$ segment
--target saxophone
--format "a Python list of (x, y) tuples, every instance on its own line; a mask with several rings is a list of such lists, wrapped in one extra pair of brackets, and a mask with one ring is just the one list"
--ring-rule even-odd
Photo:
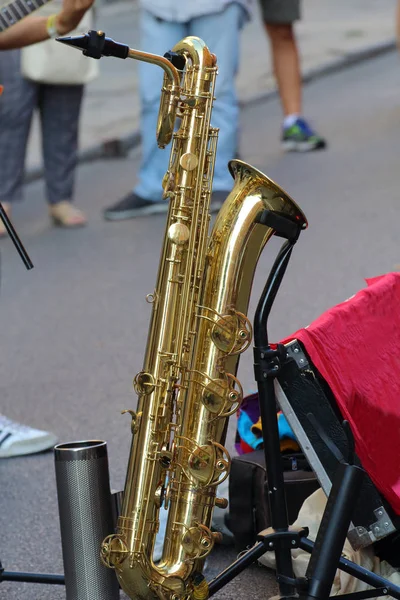
[[(228, 165), (235, 182), (209, 234), (210, 219), (209, 210), (218, 131), (210, 125), (217, 69), (216, 58), (199, 38), (188, 36), (163, 57), (127, 48), (124, 56), (120, 46), (107, 38), (101, 53), (146, 60), (159, 65), (165, 70), (157, 129), (158, 145), (163, 148), (173, 139), (168, 169), (163, 180), (164, 197), (170, 201), (155, 291), (146, 298), (153, 306), (143, 369), (134, 377), (134, 387), (138, 397), (137, 411), (129, 410), (133, 437), (121, 510), (116, 531), (103, 541), (101, 555), (103, 562), (115, 570), (121, 587), (130, 598), (145, 600), (200, 600), (208, 597), (207, 584), (202, 574), (204, 562), (219, 534), (210, 531), (214, 506), (227, 507), (227, 500), (216, 496), (217, 487), (229, 474), (230, 458), (224, 444), (229, 418), (240, 406), (244, 392), (236, 376), (240, 354), (251, 344), (252, 328), (246, 314), (256, 264), (265, 244), (276, 231), (261, 218), (264, 213), (305, 225), (305, 217), (293, 200), (276, 184), (256, 169), (237, 159)], [(153, 559), (154, 544), (159, 525), (159, 512), (166, 509), (168, 516), (162, 559), (156, 563)]]

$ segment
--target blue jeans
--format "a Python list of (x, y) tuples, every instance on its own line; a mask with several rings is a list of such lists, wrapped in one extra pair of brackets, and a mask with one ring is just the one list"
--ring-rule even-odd
[[(232, 179), (227, 168), (228, 161), (235, 157), (238, 145), (238, 124), (239, 110), (234, 81), (238, 67), (240, 27), (243, 21), (244, 10), (238, 3), (232, 3), (222, 12), (196, 18), (186, 23), (171, 22), (158, 19), (145, 10), (141, 14), (141, 50), (162, 55), (183, 38), (193, 34), (204, 40), (212, 52), (216, 54), (219, 70), (216, 82), (215, 94), (216, 98), (212, 115), (212, 125), (220, 129), (213, 183), (213, 189), (217, 191), (229, 191), (232, 186)], [(170, 146), (163, 150), (159, 149), (156, 142), (156, 128), (163, 74), (161, 67), (147, 63), (139, 62), (139, 79), (141, 107), (142, 158), (138, 184), (134, 189), (135, 193), (148, 200), (159, 201), (162, 196), (161, 182), (168, 166)]]

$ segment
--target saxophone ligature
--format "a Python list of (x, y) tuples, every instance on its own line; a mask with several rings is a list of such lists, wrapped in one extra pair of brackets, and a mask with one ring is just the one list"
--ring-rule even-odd
[[(210, 204), (218, 131), (210, 125), (218, 62), (204, 42), (196, 37), (185, 38), (163, 57), (132, 49), (105, 37), (104, 33), (93, 31), (81, 36), (59, 40), (84, 50), (86, 54), (98, 58), (103, 55), (149, 61), (164, 69), (157, 133), (158, 146), (164, 147), (172, 140), (170, 160), (162, 185), (169, 208), (155, 291), (146, 298), (153, 306), (143, 368), (133, 380), (138, 402), (136, 411), (130, 410), (133, 437), (121, 510), (116, 530), (105, 539), (100, 550), (103, 562), (115, 570), (121, 587), (130, 598), (144, 600), (200, 600), (208, 597), (207, 584), (202, 573), (206, 556), (210, 553), (218, 535), (211, 531), (213, 507), (227, 505), (226, 499), (216, 497), (218, 485), (229, 475), (230, 457), (224, 445), (229, 417), (240, 405), (244, 393), (236, 375), (240, 354), (251, 344), (252, 328), (246, 315), (256, 264), (264, 246), (284, 220), (305, 228), (307, 219), (294, 201), (276, 184), (256, 169), (240, 160), (230, 161), (229, 168), (234, 180), (233, 188), (223, 205), (210, 232)], [(168, 516), (162, 559), (154, 562), (153, 553), (161, 510), (168, 510)]]

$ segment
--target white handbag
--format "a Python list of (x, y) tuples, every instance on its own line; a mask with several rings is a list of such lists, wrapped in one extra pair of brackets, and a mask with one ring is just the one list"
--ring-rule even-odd
[[(97, 60), (84, 56), (81, 51), (69, 47), (53, 39), (44, 41), (21, 49), (21, 75), (25, 78), (39, 83), (61, 85), (75, 85), (88, 83), (96, 78), (99, 74), (99, 66)], [(85, 33), (93, 27), (93, 17), (92, 10), (88, 10), (76, 29), (67, 35), (72, 36)]]

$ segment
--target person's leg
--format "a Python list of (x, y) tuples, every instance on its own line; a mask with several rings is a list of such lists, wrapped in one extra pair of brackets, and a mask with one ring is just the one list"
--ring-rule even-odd
[(296, 115), (297, 116), (301, 115), (302, 111), (300, 60), (293, 26), (291, 23), (286, 24), (272, 23), (265, 22), (265, 27), (270, 41), (273, 65), (274, 72), (278, 88), (284, 116)]
[(215, 95), (216, 99), (214, 103), (211, 121), (212, 126), (219, 128), (219, 133), (213, 183), (213, 192), (223, 192), (222, 196), (226, 194), (232, 189), (233, 181), (227, 166), (229, 161), (234, 158), (238, 148), (239, 109), (235, 86), (235, 77), (238, 69), (240, 44), (240, 29), (245, 16), (243, 8), (237, 3), (231, 3), (221, 12), (193, 19), (190, 24), (190, 33), (203, 39), (211, 51), (217, 56), (218, 74), (216, 80)]
[[(109, 220), (119, 220), (157, 212), (167, 212), (168, 202), (162, 199), (162, 180), (168, 166), (170, 151), (170, 145), (163, 149), (158, 148), (156, 138), (156, 129), (164, 71), (156, 65), (143, 62), (139, 62), (139, 86), (141, 106), (141, 118), (140, 123), (142, 158), (139, 173), (139, 180), (133, 191), (120, 201), (104, 211), (104, 217)], [(163, 55), (187, 34), (186, 24), (162, 20), (142, 9), (140, 20), (141, 32), (140, 49), (154, 54)]]
[(84, 85), (41, 85), (39, 96), (39, 105), (42, 129), (42, 142), (44, 162), (47, 200), (49, 204), (49, 212), (55, 223), (62, 226), (69, 227), (81, 226), (86, 223), (86, 219), (82, 212), (71, 205), (73, 197), (75, 174), (77, 162), (79, 124), (80, 110), (84, 89)]
[[(2, 51), (0, 57), (0, 80), (4, 88), (0, 101), (0, 162), (1, 166), (0, 189), (0, 199), (7, 213), (10, 213), (12, 203), (22, 199), (22, 190), (25, 156), (32, 115), (37, 102), (37, 86), (21, 77), (20, 70), (20, 50)], [(6, 235), (6, 231), (3, 225), (0, 221), (0, 236)]]
[(324, 148), (326, 144), (324, 140), (314, 132), (302, 116), (302, 88), (300, 59), (294, 29), (294, 22), (300, 18), (300, 0), (260, 0), (263, 21), (270, 43), (273, 67), (281, 102), (284, 117), (283, 122), (282, 145), (287, 150), (311, 150)]
[(78, 156), (79, 119), (84, 89), (84, 85), (42, 85), (39, 94), (39, 105), (42, 128), (42, 142), (45, 173), (47, 200), (49, 204), (49, 212), (56, 224), (68, 227), (80, 226), (86, 224), (86, 219), (80, 211), (71, 205), (74, 190), (75, 174)]

